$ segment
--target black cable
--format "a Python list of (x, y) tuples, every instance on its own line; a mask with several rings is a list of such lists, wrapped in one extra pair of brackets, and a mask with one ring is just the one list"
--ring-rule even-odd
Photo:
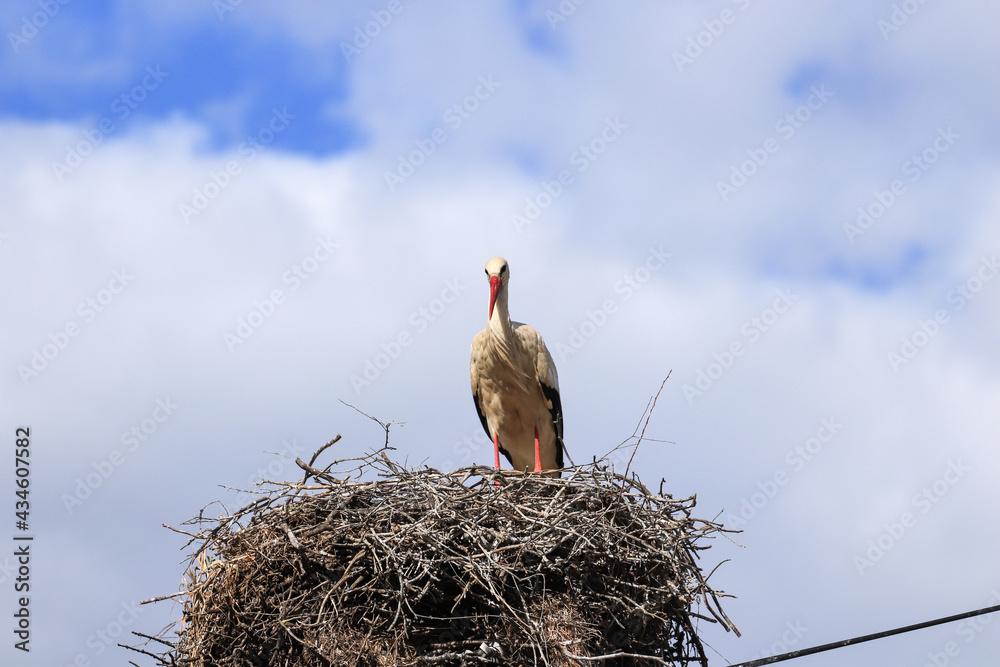
[(1000, 604), (990, 607), (894, 629), (813, 647), (733, 665), (730, 667), (758, 667), (781, 661), (787, 660), (886, 637), (911, 631), (964, 619), (984, 614), (1000, 611)]

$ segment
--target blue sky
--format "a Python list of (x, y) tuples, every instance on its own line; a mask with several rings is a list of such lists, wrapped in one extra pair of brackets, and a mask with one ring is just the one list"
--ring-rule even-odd
[[(254, 34), (216, 19), (162, 31), (138, 10), (116, 3), (68, 4), (28, 41), (7, 37), (12, 47), (4, 53), (8, 71), (17, 71), (23, 61), (34, 61), (31, 75), (4, 79), (2, 115), (25, 120), (84, 122), (110, 118), (121, 133), (133, 122), (157, 123), (177, 114), (203, 124), (210, 135), (206, 149), (218, 151), (235, 146), (269, 118), (273, 108), (289, 106), (298, 121), (277, 139), (273, 147), (319, 157), (337, 154), (365, 142), (358, 120), (341, 111), (349, 87), (347, 63), (335, 47), (306, 54), (278, 35)], [(149, 70), (158, 74), (150, 79)], [(23, 27), (16, 35), (26, 34)]]
[[(955, 6), (888, 2), (757, 3), (753, 0), (457, 3), (368, 2), (331, 10), (326, 3), (233, 3), (220, 15), (212, 1), (126, 3), (25, 0), (0, 8), (0, 271), (5, 322), (0, 341), (5, 429), (29, 423), (35, 435), (33, 512), (38, 541), (35, 643), (28, 661), (4, 644), (3, 664), (123, 664), (129, 656), (96, 640), (135, 601), (177, 590), (183, 539), (159, 526), (176, 525), (216, 499), (231, 504), (249, 497), (223, 488), (297, 476), (290, 461), (343, 433), (337, 454), (349, 456), (381, 443), (382, 430), (340, 401), (389, 422), (400, 459), (443, 468), (492, 462), (468, 390), (468, 343), (485, 324), (487, 289), (481, 267), (495, 254), (510, 260), (512, 317), (537, 327), (556, 354), (569, 452), (577, 462), (604, 454), (628, 436), (663, 378), (670, 373), (653, 418), (633, 469), (677, 495), (698, 494), (698, 512), (745, 531), (704, 554), (718, 586), (738, 596), (725, 606), (744, 638), (703, 627), (714, 666), (797, 648), (985, 606), (1000, 583), (994, 564), (998, 537), (983, 527), (996, 506), (1000, 388), (998, 234), (1000, 160), (997, 9), (985, 0)], [(1000, 647), (994, 628), (945, 627), (810, 659), (810, 664), (925, 664), (954, 640), (956, 666), (992, 665)], [(169, 604), (143, 608), (126, 628), (155, 632), (178, 614)], [(898, 540), (889, 529), (908, 512), (916, 521)], [(12, 606), (6, 562), (0, 558), (4, 608)], [(146, 437), (137, 445), (123, 437), (137, 427)], [(12, 490), (9, 463), (0, 488)]]

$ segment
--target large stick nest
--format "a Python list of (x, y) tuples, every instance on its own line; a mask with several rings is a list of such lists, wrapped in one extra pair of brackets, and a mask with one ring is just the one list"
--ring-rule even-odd
[(675, 499), (650, 490), (635, 477), (620, 476), (601, 461), (572, 468), (559, 479), (470, 467), (446, 473), (429, 468), (409, 469), (391, 461), (384, 448), (361, 458), (338, 461), (322, 470), (298, 460), (306, 474), (299, 484), (267, 482), (270, 491), (246, 507), (213, 520), (201, 514), (190, 521), (193, 551), (178, 632), (152, 639), (169, 648), (157, 654), (136, 648), (162, 665), (307, 667), (333, 665), (708, 665), (695, 627), (700, 619), (734, 630), (696, 561), (705, 540), (725, 531), (718, 523), (691, 518), (695, 498)]

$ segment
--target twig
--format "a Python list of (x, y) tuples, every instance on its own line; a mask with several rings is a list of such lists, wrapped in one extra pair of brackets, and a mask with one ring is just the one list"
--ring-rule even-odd
[(730, 532), (717, 522), (694, 519), (694, 497), (676, 499), (647, 487), (633, 474), (615, 472), (607, 458), (566, 469), (560, 479), (471, 467), (446, 472), (400, 465), (381, 447), (360, 456), (338, 460), (321, 469), (314, 466), (320, 452), (297, 462), (304, 474), (302, 483), (266, 482), (265, 495), (235, 511), (210, 518), (208, 505), (186, 524), (191, 554), (188, 589), (146, 602), (183, 597), (183, 622), (173, 636), (161, 631), (162, 654), (136, 649), (165, 667), (242, 666), (265, 654), (272, 664), (314, 667), (336, 664), (426, 664), (443, 665), (554, 664), (566, 659), (582, 664), (707, 664), (692, 619), (702, 619), (735, 630), (718, 603), (725, 593), (712, 589), (697, 562), (710, 539)]
[(188, 594), (188, 591), (182, 590), (174, 593), (160, 596), (141, 601), (139, 604), (141, 605), (158, 602), (164, 600), (169, 599)]
[(666, 382), (669, 378), (672, 372), (672, 368), (661, 383), (660, 387), (652, 400), (652, 404), (648, 409), (646, 419), (632, 452), (625, 470), (624, 476), (627, 477), (632, 462), (635, 454), (642, 440), (656, 404), (658, 398)]
[(391, 449), (389, 446), (389, 429), (391, 425), (405, 425), (405, 422), (390, 421), (386, 423), (364, 412), (353, 405), (347, 403), (342, 400), (339, 400), (342, 404), (353, 409), (353, 410), (379, 424), (385, 430), (385, 442), (383, 447), (387, 449)]

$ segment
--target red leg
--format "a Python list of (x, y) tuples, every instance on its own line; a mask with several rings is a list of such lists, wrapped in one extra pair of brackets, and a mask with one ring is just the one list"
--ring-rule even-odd
[[(498, 441), (498, 432), (495, 432), (493, 438), (494, 445), (495, 451), (495, 466), (496, 470), (500, 471), (500, 457)], [(499, 480), (495, 480), (495, 485), (498, 489), (501, 485)]]
[(537, 424), (534, 429), (535, 458), (535, 470), (534, 472), (538, 473), (542, 471), (542, 468), (540, 458), (540, 454), (539, 437)]

